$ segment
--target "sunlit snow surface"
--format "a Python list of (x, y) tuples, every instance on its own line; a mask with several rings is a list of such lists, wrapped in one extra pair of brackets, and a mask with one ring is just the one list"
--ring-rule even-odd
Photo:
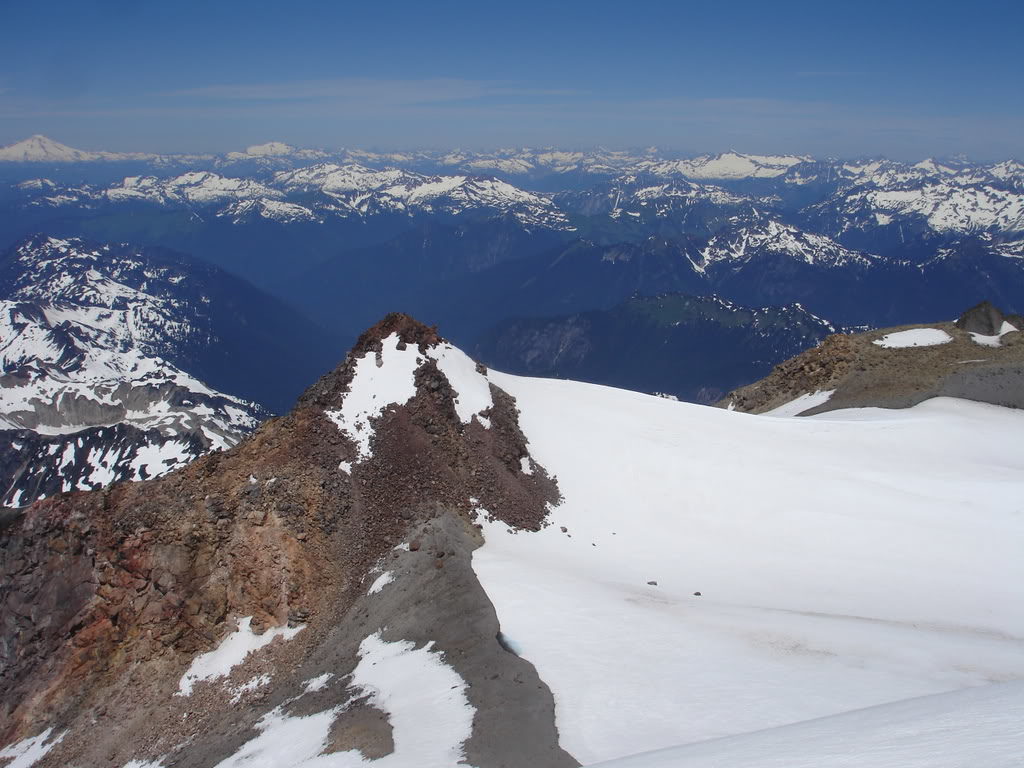
[(1024, 412), (964, 401), (936, 398), (909, 410), (862, 409), (797, 419), (752, 416), (573, 382), (521, 378), (492, 373), (490, 379), (516, 397), (533, 459), (557, 477), (564, 499), (541, 532), (506, 535), (500, 522), (485, 526), (486, 544), (474, 554), (474, 566), (497, 610), (503, 632), (537, 668), (554, 693), (561, 745), (583, 763), (792, 723), (887, 702), (1024, 676), (1024, 613), (1020, 609), (1024, 543)]
[(769, 730), (629, 757), (601, 764), (601, 768), (1017, 768), (1022, 765), (1022, 740), (1024, 736), (1024, 684), (1016, 681), (909, 700)]
[(928, 328), (918, 328), (886, 334), (872, 343), (885, 348), (899, 348), (933, 346), (952, 342), (952, 337), (942, 329)]

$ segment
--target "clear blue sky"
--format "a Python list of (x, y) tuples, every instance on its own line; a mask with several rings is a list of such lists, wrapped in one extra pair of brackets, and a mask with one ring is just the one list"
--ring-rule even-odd
[(0, 144), (37, 132), (86, 150), (223, 151), (274, 139), (305, 146), (422, 147), (537, 145), (639, 147), (653, 144), (683, 151), (807, 152), (822, 155), (883, 154), (905, 158), (962, 153), (985, 159), (1024, 155), (1024, 11), (1020, 2), (865, 1), (769, 2), (422, 2), (157, 2), (131, 0), (32, 2), (0, 0)]

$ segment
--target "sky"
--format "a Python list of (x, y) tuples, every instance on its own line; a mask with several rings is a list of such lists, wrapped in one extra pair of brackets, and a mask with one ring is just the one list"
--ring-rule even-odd
[(653, 145), (683, 153), (736, 151), (837, 156), (883, 155), (903, 159), (964, 154), (980, 160), (1024, 157), (1024, 58), (1021, 54), (1024, 4), (1018, 2), (915, 0), (708, 2), (533, 2), (346, 2), (82, 0), (41, 3), (0, 0), (0, 145), (40, 133), (80, 149), (120, 151), (223, 152), (274, 139), (309, 147), (388, 149), (529, 146), (637, 148)]

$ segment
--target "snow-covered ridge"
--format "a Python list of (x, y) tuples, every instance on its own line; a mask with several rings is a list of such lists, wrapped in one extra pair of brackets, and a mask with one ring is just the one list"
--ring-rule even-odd
[(329, 198), (340, 215), (367, 215), (384, 212), (407, 214), (419, 213), (456, 215), (468, 211), (479, 210), (512, 215), (528, 226), (542, 226), (561, 229), (568, 228), (568, 220), (548, 196), (526, 191), (500, 179), (467, 175), (426, 175), (394, 168), (372, 169), (353, 163), (341, 165), (327, 163), (275, 174), (274, 185), (288, 192), (308, 193), (315, 192)]
[[(264, 413), (254, 404), (214, 390), (173, 362), (192, 349), (217, 343), (201, 301), (197, 304), (175, 288), (190, 277), (185, 267), (157, 261), (134, 249), (89, 245), (80, 240), (38, 237), (27, 241), (8, 255), (0, 273), (0, 428), (38, 437), (7, 440), (28, 464), (34, 489), (50, 481), (37, 473), (58, 473), (62, 490), (99, 487), (119, 478), (141, 479), (160, 474), (194, 459), (199, 453), (231, 447), (256, 426)], [(31, 489), (0, 488), (12, 504), (31, 500)], [(108, 438), (118, 445), (102, 443)]]
[(773, 156), (751, 155), (734, 152), (728, 152), (716, 155), (709, 155), (672, 161), (647, 161), (639, 164), (640, 169), (653, 175), (665, 177), (677, 175), (692, 179), (731, 180), (761, 178), (773, 178), (781, 176), (794, 166), (812, 160), (808, 157), (792, 156)]
[(874, 258), (866, 254), (848, 249), (826, 236), (804, 231), (792, 225), (785, 224), (774, 219), (759, 219), (747, 224), (734, 227), (714, 236), (700, 253), (700, 261), (695, 267), (702, 272), (717, 263), (744, 263), (766, 255), (779, 255), (810, 265), (837, 267), (853, 265), (870, 266), (876, 262)]
[(143, 203), (168, 207), (215, 206), (214, 214), (239, 223), (252, 215), (284, 223), (323, 221), (327, 218), (364, 218), (382, 213), (405, 216), (440, 214), (454, 216), (465, 214), (511, 215), (528, 227), (570, 229), (567, 217), (548, 196), (523, 190), (498, 178), (470, 175), (426, 175), (393, 168), (372, 169), (356, 164), (321, 164), (277, 173), (267, 182), (245, 177), (232, 177), (209, 171), (193, 171), (168, 178), (156, 176), (130, 177), (109, 187), (61, 186), (43, 178), (18, 184), (19, 191), (30, 196), (28, 206), (95, 208), (107, 204)]

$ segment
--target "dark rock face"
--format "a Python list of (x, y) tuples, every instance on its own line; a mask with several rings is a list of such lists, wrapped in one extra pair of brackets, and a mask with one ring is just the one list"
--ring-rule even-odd
[[(483, 765), (574, 765), (557, 747), (549, 691), (538, 682), (514, 692), (533, 668), (502, 650), (496, 640), (497, 621), (479, 586), (471, 590), (469, 560), (478, 505), (515, 528), (541, 527), (549, 503), (559, 500), (556, 485), (535, 461), (526, 475), (519, 462), (529, 455), (513, 398), (492, 386), (491, 428), (460, 422), (453, 405), (455, 390), (429, 359), (415, 372), (416, 394), (404, 405), (387, 408), (374, 422), (373, 457), (358, 463), (356, 448), (323, 411), (341, 404), (358, 355), (353, 351), (342, 366), (312, 387), (289, 415), (271, 420), (231, 451), (204, 456), (182, 470), (152, 481), (119, 484), (100, 491), (58, 494), (0, 521), (0, 744), (12, 743), (52, 727), (70, 734), (38, 766), (123, 764), (134, 758), (155, 759), (176, 750), (175, 766), (211, 766), (254, 737), (257, 719), (301, 692), (304, 677), (329, 671), (341, 680), (353, 666), (360, 639), (389, 625), (394, 639), (449, 643), (452, 659), (481, 642), (459, 674), (500, 678), (475, 692), (480, 724), (465, 749)], [(306, 626), (292, 641), (273, 643), (258, 663), (275, 677), (269, 693), (252, 694), (249, 707), (230, 707), (223, 686), (201, 684), (189, 698), (173, 695), (191, 658), (216, 646), (247, 615), (257, 631), (288, 624)], [(409, 558), (408, 606), (385, 602), (368, 609), (366, 595), (371, 569), (390, 558)], [(395, 314), (361, 340), (359, 349), (371, 352), (392, 332), (408, 344), (439, 344), (436, 331)], [(537, 749), (522, 759), (495, 756), (514, 739), (518, 723), (541, 735)], [(331, 739), (339, 745), (354, 744), (376, 754), (391, 748), (383, 731), (366, 744), (340, 724)], [(341, 684), (321, 710), (344, 704), (354, 693)], [(461, 629), (456, 619), (471, 607), (480, 620)], [(372, 709), (352, 716), (361, 730), (376, 717)], [(444, 600), (431, 597), (440, 587), (458, 589)], [(339, 470), (341, 462), (352, 462), (350, 474)], [(411, 541), (404, 555), (393, 547)]]
[(983, 301), (964, 312), (955, 322), (956, 327), (967, 332), (976, 333), (987, 336), (997, 335), (1000, 331), (1004, 318), (1000, 310), (987, 301)]

